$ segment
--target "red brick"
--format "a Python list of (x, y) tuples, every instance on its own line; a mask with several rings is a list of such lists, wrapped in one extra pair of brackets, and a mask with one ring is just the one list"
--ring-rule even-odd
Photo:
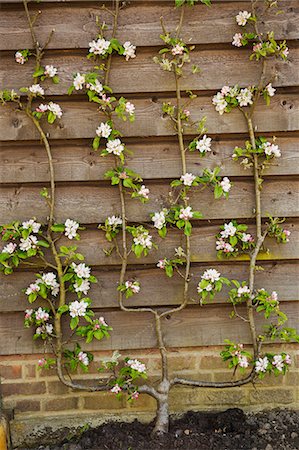
[(40, 410), (40, 402), (36, 400), (17, 400), (14, 408), (15, 412), (36, 412)]
[(3, 396), (20, 395), (29, 395), (42, 394), (46, 393), (46, 386), (44, 382), (33, 382), (29, 383), (12, 383), (2, 384), (1, 387), (1, 391)]
[(66, 386), (61, 382), (59, 380), (57, 381), (47, 381), (47, 391), (49, 394), (60, 395), (68, 394), (68, 393), (72, 392), (71, 389)]
[(213, 356), (203, 356), (200, 361), (200, 368), (205, 369), (226, 369), (228, 368), (228, 364), (223, 362), (220, 356), (219, 357)]
[(122, 409), (125, 405), (126, 401), (124, 397), (119, 400), (116, 398), (115, 394), (109, 393), (100, 393), (98, 394), (94, 394), (88, 397), (84, 397), (84, 409), (100, 410), (105, 409), (109, 410), (112, 409)]
[(77, 409), (78, 403), (78, 398), (74, 397), (70, 397), (66, 398), (57, 397), (57, 398), (50, 400), (46, 400), (44, 407), (46, 411), (61, 411), (73, 409)]
[(10, 379), (17, 379), (22, 377), (22, 366), (20, 365), (1, 365), (0, 368), (0, 376), (1, 378), (9, 380)]

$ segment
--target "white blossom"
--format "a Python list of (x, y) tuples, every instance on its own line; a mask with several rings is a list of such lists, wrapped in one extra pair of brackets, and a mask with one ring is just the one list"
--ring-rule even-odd
[(78, 316), (84, 317), (86, 313), (86, 311), (88, 307), (88, 303), (83, 300), (79, 301), (75, 301), (69, 304), (69, 312), (71, 317), (80, 317)]
[(275, 355), (273, 358), (272, 365), (276, 367), (280, 372), (282, 371), (284, 366), (284, 362), (282, 356), (280, 355)]
[(51, 324), (45, 324), (45, 329), (46, 333), (50, 335), (53, 334), (53, 325)]
[(178, 55), (182, 55), (184, 52), (184, 47), (178, 44), (176, 44), (172, 49), (171, 51), (174, 56)]
[(273, 87), (271, 83), (270, 83), (266, 86), (265, 90), (266, 89), (269, 96), (272, 97), (275, 95), (276, 89)]
[(251, 242), (253, 239), (252, 235), (250, 234), (243, 233), (241, 237), (242, 242), (248, 243), (246, 242)]
[(36, 312), (35, 315), (36, 320), (40, 320), (47, 321), (49, 320), (49, 313), (43, 309), (44, 308), (39, 307)]
[(127, 363), (125, 363), (133, 369), (141, 373), (145, 373), (146, 372), (146, 368), (145, 364), (142, 363), (136, 359), (132, 359), (128, 360)]
[(139, 293), (140, 289), (140, 286), (138, 282), (133, 282), (129, 280), (125, 282), (125, 285), (126, 289), (131, 289), (134, 294), (135, 294)]
[(15, 61), (20, 64), (24, 64), (26, 61), (25, 57), (24, 57), (20, 51), (17, 51), (15, 54)]
[(47, 65), (45, 66), (45, 70), (44, 74), (50, 77), (51, 78), (52, 78), (57, 75), (58, 69), (56, 68), (52, 65)]
[(29, 91), (33, 94), (35, 95), (39, 95), (43, 96), (44, 94), (44, 89), (38, 84), (33, 84), (33, 85), (29, 87)]
[(106, 149), (108, 153), (111, 153), (117, 156), (121, 156), (120, 155), (124, 150), (124, 146), (121, 142), (120, 139), (112, 139), (114, 140), (109, 140), (106, 145)]
[(17, 246), (15, 243), (11, 242), (9, 243), (2, 249), (2, 253), (4, 253), (13, 254)]
[(224, 97), (221, 93), (222, 92), (219, 92), (213, 97), (212, 102), (214, 106), (215, 104), (215, 108), (217, 112), (219, 112), (220, 115), (224, 115), (223, 114), (227, 105), (227, 103)]
[(224, 96), (228, 95), (230, 91), (230, 87), (228, 86), (223, 86), (221, 90), (221, 94)]
[(142, 185), (139, 191), (138, 190), (138, 195), (139, 195), (147, 199), (149, 198), (149, 192), (150, 192), (148, 188), (147, 189), (145, 185)]
[(101, 83), (96, 79), (94, 82), (94, 83), (87, 84), (86, 87), (92, 91), (94, 91), (99, 94), (101, 94), (103, 91), (103, 87), (102, 83)]
[(57, 281), (56, 276), (53, 272), (49, 272), (47, 273), (42, 275), (42, 281), (47, 287), (51, 288), (51, 292), (53, 296), (57, 296), (57, 295), (59, 291), (59, 284)]
[(204, 274), (200, 277), (205, 280), (209, 280), (213, 283), (219, 280), (221, 275), (216, 269), (208, 269), (203, 273)]
[(245, 368), (246, 368), (250, 365), (249, 364), (247, 357), (243, 355), (239, 355), (238, 358), (238, 362), (240, 367)]
[(33, 309), (26, 309), (25, 312), (25, 319), (27, 319), (31, 318), (32, 315), (34, 311)]
[(107, 123), (101, 123), (97, 129), (96, 132), (97, 136), (107, 138), (110, 136), (112, 130), (111, 126)]
[(246, 294), (250, 294), (250, 290), (248, 286), (244, 285), (246, 286), (240, 286), (237, 291), (237, 295), (239, 298)]
[(260, 357), (255, 363), (255, 371), (258, 372), (266, 372), (269, 362), (268, 358), (266, 357), (262, 358)]
[(69, 238), (70, 240), (76, 237), (77, 235), (77, 231), (79, 227), (79, 223), (76, 222), (76, 221), (69, 219), (68, 218), (65, 222), (65, 236)]
[(40, 104), (36, 109), (37, 112), (43, 113), (47, 111), (48, 109), (48, 105), (44, 104)]
[(251, 91), (247, 88), (243, 88), (245, 89), (242, 89), (237, 97), (238, 102), (241, 107), (245, 107), (253, 104), (253, 100), (252, 99), (253, 95)]
[(222, 239), (216, 241), (216, 250), (221, 250), (225, 253), (231, 253), (235, 251), (234, 247), (232, 247), (230, 243), (226, 242)]
[(81, 351), (80, 353), (79, 351), (78, 357), (79, 361), (84, 365), (87, 366), (89, 365), (89, 361), (88, 356), (87, 354)]
[(242, 37), (243, 37), (241, 33), (236, 33), (233, 37), (232, 45), (237, 46), (235, 47), (240, 47), (242, 46), (242, 42), (241, 41)]
[(22, 227), (25, 229), (29, 229), (31, 227), (33, 233), (38, 233), (40, 229), (41, 225), (40, 223), (36, 222), (32, 219), (28, 220), (30, 221), (26, 221), (22, 223)]
[(134, 104), (130, 102), (126, 102), (125, 107), (126, 112), (130, 115), (133, 115), (135, 111), (135, 106)]
[(76, 282), (74, 285), (75, 292), (82, 292), (86, 296), (90, 288), (90, 282), (88, 280), (84, 279), (80, 285)]
[(27, 251), (32, 248), (36, 248), (36, 246), (38, 241), (36, 237), (34, 236), (29, 236), (29, 237), (25, 239), (23, 238), (20, 239), (20, 244), (19, 246), (22, 251)]
[(225, 193), (229, 192), (231, 188), (231, 183), (228, 177), (224, 177), (222, 181), (221, 180), (220, 185)]
[(166, 260), (164, 259), (160, 259), (157, 264), (157, 267), (161, 269), (165, 269), (166, 264)]
[(89, 278), (91, 273), (91, 269), (83, 263), (81, 263), (77, 265), (74, 263), (72, 263), (72, 267), (74, 271), (79, 278)]
[[(39, 284), (41, 283), (36, 282), (35, 283), (31, 283), (27, 289), (26, 288), (25, 294), (28, 295), (32, 294), (33, 293), (38, 292), (40, 291), (40, 287)], [(40, 281), (39, 279), (38, 281)]]
[(98, 320), (102, 326), (106, 326), (107, 328), (108, 325), (105, 320), (104, 317), (101, 316), (101, 318), (100, 316)]
[(233, 224), (232, 222), (227, 223), (229, 224), (225, 223), (224, 226), (224, 230), (220, 232), (221, 237), (224, 238), (228, 238), (230, 236), (234, 236), (237, 230), (237, 229)]
[(166, 220), (165, 215), (165, 211), (163, 210), (159, 212), (157, 212), (153, 215), (152, 220), (154, 223), (154, 227), (158, 229), (162, 229), (165, 224)]
[(192, 208), (189, 206), (185, 207), (187, 208), (181, 208), (179, 216), (180, 219), (187, 220), (191, 219), (193, 216)]
[(251, 17), (251, 13), (250, 13), (245, 10), (246, 11), (240, 11), (238, 15), (236, 17), (236, 21), (239, 26), (245, 26), (249, 18)]
[(269, 142), (266, 142), (262, 144), (262, 147), (266, 155), (270, 156), (281, 157), (281, 151), (278, 146)]
[(152, 236), (148, 234), (150, 233), (147, 231), (141, 231), (137, 236), (133, 238), (133, 241), (135, 245), (140, 245), (144, 248), (152, 249)]
[(103, 38), (99, 38), (99, 39), (91, 41), (89, 44), (89, 52), (94, 54), (97, 55), (105, 55), (110, 45), (110, 41), (106, 40)]
[(81, 75), (80, 73), (77, 73), (74, 78), (73, 83), (74, 88), (75, 86), (75, 90), (81, 90), (83, 88), (85, 81), (85, 75)]
[(126, 41), (123, 45), (124, 49), (124, 54), (125, 58), (127, 62), (131, 57), (132, 59), (136, 57), (135, 50), (136, 52), (136, 46), (132, 45), (130, 41)]
[(282, 52), (283, 55), (287, 58), (287, 57), (289, 54), (289, 49), (287, 46)]
[(112, 393), (118, 394), (119, 393), (122, 391), (122, 388), (117, 384), (111, 388), (110, 391)]
[(289, 365), (293, 362), (292, 361), (291, 358), (289, 354), (286, 354), (285, 359), (285, 363)]
[(107, 218), (108, 224), (108, 225), (113, 226), (117, 226), (122, 225), (123, 221), (122, 223), (122, 219), (121, 217), (117, 217), (113, 215), (113, 216)]
[(210, 152), (211, 150), (211, 141), (213, 140), (205, 135), (201, 138), (203, 139), (198, 140), (196, 144), (196, 149), (200, 151), (200, 153)]
[(48, 106), (48, 110), (52, 112), (56, 117), (61, 118), (62, 116), (62, 110), (60, 106), (56, 103), (52, 102), (49, 102)]
[(180, 181), (182, 181), (185, 186), (192, 186), (193, 181), (196, 179), (196, 178), (197, 177), (190, 173), (185, 173), (185, 174), (181, 176)]
[(213, 287), (211, 284), (208, 284), (205, 288), (205, 290), (209, 292), (210, 291), (214, 288)]

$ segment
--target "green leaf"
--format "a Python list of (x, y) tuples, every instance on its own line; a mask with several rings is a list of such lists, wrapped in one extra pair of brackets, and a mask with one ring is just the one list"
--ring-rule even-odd
[(187, 221), (185, 222), (184, 233), (186, 236), (190, 236), (192, 231), (192, 226), (190, 222), (191, 221)]
[(51, 226), (51, 230), (54, 232), (63, 232), (65, 229), (65, 225), (63, 224), (55, 224)]
[(52, 81), (54, 84), (58, 84), (60, 80), (58, 76), (56, 74), (53, 78), (52, 76)]
[(39, 68), (33, 73), (32, 77), (35, 78), (39, 77), (44, 74), (44, 69), (41, 67)]
[(50, 112), (49, 110), (47, 119), (49, 124), (53, 124), (56, 119), (56, 115), (51, 111)]
[(64, 282), (68, 281), (72, 279), (74, 275), (74, 273), (67, 273), (63, 275), (62, 280)]
[(93, 142), (92, 146), (94, 150), (97, 150), (99, 148), (100, 142), (100, 137), (96, 136), (93, 140)]
[(223, 194), (223, 190), (221, 186), (220, 185), (216, 185), (214, 189), (214, 195), (215, 199), (219, 199), (222, 195)]
[(70, 86), (67, 92), (68, 95), (71, 95), (73, 92), (75, 88), (73, 85), (71, 86)]
[(168, 277), (172, 277), (173, 275), (173, 267), (170, 265), (166, 265), (165, 270), (166, 274)]
[(50, 246), (48, 242), (44, 241), (39, 241), (38, 240), (37, 245), (42, 247), (49, 248)]
[(63, 305), (59, 307), (57, 311), (59, 313), (57, 314), (62, 314), (68, 311), (69, 308), (68, 305)]
[(72, 317), (72, 319), (70, 321), (70, 327), (73, 331), (76, 328), (79, 322), (79, 318), (77, 317)]

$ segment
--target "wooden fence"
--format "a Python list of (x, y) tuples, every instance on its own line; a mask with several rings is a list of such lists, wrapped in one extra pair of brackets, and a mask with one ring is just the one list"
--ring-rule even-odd
[[(52, 144), (57, 184), (57, 221), (74, 218), (87, 228), (82, 234), (79, 248), (93, 268), (98, 281), (90, 293), (96, 311), (101, 311), (114, 330), (110, 340), (90, 344), (93, 349), (138, 349), (154, 347), (156, 343), (151, 316), (146, 314), (130, 314), (118, 311), (116, 295), (119, 261), (116, 256), (105, 257), (102, 248), (108, 246), (97, 227), (107, 216), (120, 212), (118, 192), (104, 180), (104, 172), (112, 166), (109, 158), (101, 158), (91, 150), (91, 141), (100, 120), (96, 105), (88, 103), (83, 95), (66, 96), (73, 72), (87, 72), (93, 64), (85, 58), (89, 41), (96, 35), (95, 16), (99, 16), (109, 24), (110, 17), (100, 10), (98, 1), (49, 0), (30, 5), (33, 10), (41, 9), (42, 13), (37, 26), (37, 34), (42, 42), (50, 30), (56, 28), (45, 61), (59, 67), (60, 85), (49, 84), (45, 93), (61, 105), (64, 113), (62, 120), (47, 129)], [(241, 114), (237, 112), (221, 116), (214, 110), (210, 97), (222, 86), (236, 84), (249, 85), (257, 82), (258, 74), (254, 63), (248, 60), (249, 52), (231, 47), (232, 35), (238, 31), (233, 18), (239, 11), (250, 7), (250, 2), (218, 0), (211, 9), (201, 5), (187, 11), (182, 36), (197, 46), (191, 58), (201, 69), (201, 74), (183, 79), (183, 88), (195, 91), (199, 95), (190, 108), (195, 120), (206, 116), (209, 134), (213, 139), (213, 151), (202, 160), (195, 154), (189, 154), (187, 161), (188, 171), (200, 175), (203, 168), (220, 166), (223, 174), (232, 178), (234, 185), (229, 200), (213, 202), (212, 193), (192, 194), (192, 205), (204, 213), (204, 220), (195, 223), (192, 238), (192, 294), (196, 295), (196, 284), (205, 267), (213, 266), (226, 276), (247, 280), (248, 261), (244, 258), (219, 263), (215, 250), (215, 235), (224, 219), (236, 218), (252, 225), (254, 201), (252, 176), (231, 160), (233, 148), (246, 140), (246, 125)], [(112, 63), (111, 86), (115, 93), (124, 95), (136, 105), (136, 120), (134, 124), (119, 123), (118, 128), (124, 133), (126, 145), (135, 153), (130, 159), (130, 166), (141, 174), (151, 191), (151, 202), (141, 208), (137, 201), (128, 200), (128, 219), (133, 222), (149, 221), (149, 213), (158, 210), (162, 205), (170, 180), (181, 175), (180, 154), (171, 126), (160, 110), (163, 99), (174, 99), (174, 85), (170, 76), (152, 62), (161, 45), (159, 17), (164, 16), (168, 29), (175, 28), (179, 16), (171, 1), (132, 1), (121, 11), (117, 36), (122, 42), (129, 40), (137, 46), (137, 58), (125, 63), (115, 56)], [(267, 171), (262, 196), (263, 213), (287, 218), (287, 228), (292, 231), (291, 242), (284, 246), (267, 241), (271, 250), (260, 255), (259, 264), (265, 269), (257, 275), (257, 286), (278, 291), (291, 327), (298, 325), (299, 307), (297, 259), (299, 235), (297, 179), (299, 168), (299, 48), (296, 40), (299, 36), (299, 5), (297, 0), (284, 0), (282, 5), (285, 13), (266, 20), (265, 30), (274, 29), (277, 38), (289, 39), (290, 55), (287, 63), (273, 62), (279, 76), (274, 84), (278, 91), (269, 109), (261, 102), (255, 113), (255, 126), (266, 136), (276, 135), (282, 151), (282, 159)], [(49, 179), (47, 157), (36, 133), (24, 114), (9, 108), (0, 108), (0, 223), (17, 219), (23, 220), (34, 216), (41, 221), (46, 218), (47, 210), (38, 193)], [(201, 308), (192, 304), (182, 312), (164, 320), (166, 345), (180, 347), (222, 344), (225, 337), (249, 343), (249, 332), (244, 324), (228, 318), (229, 308), (224, 291), (213, 304)], [(42, 347), (32, 342), (32, 330), (24, 329), (23, 321), (26, 298), (20, 291), (35, 278), (34, 273), (18, 270), (14, 275), (0, 278), (0, 355), (37, 353)], [(141, 281), (142, 293), (127, 301), (128, 305), (148, 305), (160, 307), (177, 304), (181, 301), (183, 288), (180, 277), (169, 280), (155, 267), (159, 257), (170, 256), (181, 241), (181, 234), (174, 231), (165, 240), (157, 239), (159, 249), (142, 259), (130, 258), (129, 272)], [(31, 46), (21, 0), (0, 1), (0, 74), (1, 86), (14, 89), (31, 84), (32, 62), (19, 66), (14, 61), (14, 51)]]

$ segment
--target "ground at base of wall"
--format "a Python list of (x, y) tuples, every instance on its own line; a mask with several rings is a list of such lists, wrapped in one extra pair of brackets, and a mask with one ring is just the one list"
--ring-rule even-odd
[[(162, 450), (185, 449), (216, 450), (299, 450), (299, 412), (286, 410), (273, 410), (268, 412), (252, 413), (245, 414), (242, 410), (235, 408), (219, 413), (189, 412), (179, 419), (171, 421), (169, 433), (161, 438), (151, 438), (152, 425), (146, 425), (136, 421), (132, 423), (107, 423), (94, 429), (80, 430), (73, 434), (67, 429), (60, 430), (60, 442), (57, 432), (57, 444), (49, 446), (43, 445), (34, 448), (34, 450)], [(29, 450), (29, 448), (22, 447), (22, 450)]]

